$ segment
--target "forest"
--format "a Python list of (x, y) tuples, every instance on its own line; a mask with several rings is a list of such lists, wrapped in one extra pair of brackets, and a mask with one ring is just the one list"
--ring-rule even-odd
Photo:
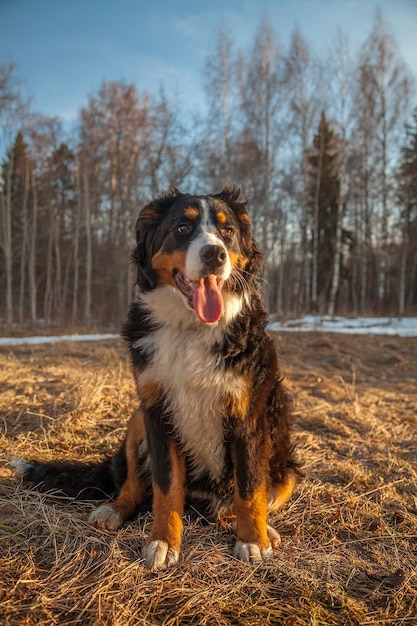
[(332, 315), (409, 315), (417, 313), (417, 108), (415, 78), (401, 57), (397, 42), (379, 12), (370, 32), (354, 55), (350, 51), (348, 39), (342, 31), (336, 32), (331, 51), (319, 58), (298, 28), (294, 29), (288, 49), (284, 49), (267, 18), (260, 23), (251, 45), (243, 51), (225, 29), (220, 29), (201, 74), (206, 97), (201, 110), (191, 110), (177, 98), (169, 97), (162, 87), (157, 95), (123, 81), (103, 81), (98, 92), (86, 96), (86, 102), (70, 132), (62, 121), (34, 111), (24, 96), (13, 61), (0, 65), (0, 329), (76, 326), (118, 329), (131, 298), (134, 275), (129, 260), (134, 241), (134, 228), (138, 213), (150, 198), (174, 186), (188, 193), (217, 193), (224, 184), (237, 185), (249, 200), (254, 234), (266, 258), (264, 273), (265, 296), (271, 316), (286, 317), (312, 312)]

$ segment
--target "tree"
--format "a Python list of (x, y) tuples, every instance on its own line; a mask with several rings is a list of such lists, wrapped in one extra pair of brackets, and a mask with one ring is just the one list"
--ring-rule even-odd
[(238, 125), (238, 111), (240, 102), (239, 93), (239, 85), (242, 62), (235, 50), (233, 41), (222, 27), (217, 35), (213, 52), (207, 57), (204, 76), (204, 85), (208, 106), (208, 110), (204, 127), (204, 148), (199, 156), (202, 163), (202, 175), (205, 179), (209, 178), (209, 186), (215, 189), (219, 189), (227, 182), (232, 182), (236, 177), (236, 158), (234, 147)]
[(385, 25), (380, 12), (378, 12), (374, 24), (372, 32), (362, 48), (358, 70), (360, 91), (358, 99), (358, 121), (360, 126), (371, 124), (372, 145), (371, 150), (374, 156), (373, 168), (378, 218), (379, 234), (377, 278), (377, 295), (379, 306), (379, 312), (382, 312), (386, 298), (386, 282), (388, 271), (389, 231), (392, 225), (393, 213), (393, 173), (395, 161), (398, 156), (399, 137), (409, 105), (410, 83), (409, 73), (399, 55), (397, 44)]
[(50, 175), (50, 185), (53, 193), (50, 211), (55, 223), (53, 244), (55, 261), (54, 284), (52, 301), (57, 316), (62, 324), (65, 320), (69, 290), (70, 275), (73, 271), (74, 261), (72, 252), (73, 246), (73, 240), (76, 228), (75, 223), (76, 204), (75, 197), (75, 155), (66, 142), (61, 142), (58, 148), (54, 150), (49, 159), (48, 168)]
[(313, 311), (323, 312), (327, 307), (332, 279), (332, 268), (337, 243), (338, 217), (340, 193), (340, 183), (337, 162), (340, 145), (340, 140), (327, 122), (324, 112), (322, 112), (319, 127), (313, 141), (313, 148), (309, 156), (310, 172), (310, 208), (312, 215), (312, 286), (311, 290)]
[(130, 245), (138, 206), (141, 202), (139, 181), (150, 181), (149, 163), (152, 127), (150, 117), (150, 99), (146, 94), (140, 97), (134, 86), (118, 82), (108, 83), (104, 82), (97, 95), (90, 96), (88, 106), (81, 111), (79, 160), (82, 170), (81, 177), (84, 217), (84, 232), (86, 244), (84, 309), (87, 323), (91, 323), (92, 310), (91, 277), (93, 273), (101, 278), (97, 296), (94, 301), (104, 317), (116, 316), (119, 320), (131, 294), (126, 281)]
[(329, 82), (332, 86), (331, 106), (338, 129), (339, 141), (336, 164), (339, 182), (339, 192), (336, 219), (334, 253), (332, 265), (332, 275), (327, 310), (328, 315), (334, 316), (337, 296), (339, 292), (342, 260), (343, 226), (343, 221), (347, 202), (349, 181), (348, 176), (348, 164), (352, 127), (352, 68), (347, 39), (339, 29), (332, 56), (327, 65), (333, 79)]
[(9, 329), (13, 322), (13, 256), (12, 203), (12, 190), (14, 171), (14, 154), (12, 148), (12, 144), (22, 124), (27, 111), (27, 104), (23, 99), (20, 90), (20, 86), (14, 74), (15, 69), (13, 63), (0, 66), (0, 158), (9, 155), (8, 162), (2, 181), (0, 192), (0, 222), (2, 234), (0, 238), (0, 248), (4, 261), (4, 273), (3, 277), (6, 324)]
[(275, 36), (268, 22), (264, 21), (260, 25), (250, 54), (244, 61), (241, 85), (241, 110), (244, 133), (248, 141), (253, 143), (258, 156), (256, 166), (249, 174), (245, 187), (252, 200), (252, 215), (254, 230), (263, 250), (267, 253), (272, 249), (276, 239), (274, 235), (276, 231), (278, 212), (277, 193), (279, 182), (279, 159), (283, 146), (285, 134), (284, 128), (282, 74), (283, 69), (281, 53)]
[(401, 206), (400, 219), (401, 240), (400, 245), (400, 272), (399, 279), (398, 312), (400, 316), (404, 315), (408, 306), (417, 303), (416, 279), (417, 275), (417, 109), (415, 109), (411, 122), (406, 127), (407, 135), (405, 144), (402, 149), (402, 153), (397, 178), (397, 188), (398, 198)]
[(305, 251), (308, 250), (308, 232), (310, 225), (309, 186), (309, 168), (308, 151), (311, 138), (320, 103), (320, 95), (317, 89), (319, 68), (318, 62), (313, 56), (305, 39), (297, 27), (292, 35), (289, 51), (285, 58), (284, 88), (288, 102), (289, 129), (297, 166), (292, 170), (296, 177), (292, 191), (292, 196), (295, 201), (295, 206), (299, 207), (298, 222), (298, 228), (300, 235), (300, 259), (298, 280), (297, 309), (309, 310), (311, 301), (311, 269), (310, 265), (311, 259)]
[(38, 323), (33, 317), (35, 309), (40, 312), (46, 325), (50, 325), (53, 319), (59, 319), (60, 311), (60, 304), (62, 285), (62, 246), (65, 236), (62, 230), (64, 223), (61, 219), (61, 193), (56, 183), (56, 160), (63, 135), (62, 124), (58, 119), (47, 116), (36, 115), (32, 117), (27, 128), (27, 133), (31, 156), (34, 165), (32, 171), (32, 192), (33, 204), (32, 208), (33, 228), (36, 235), (31, 241), (33, 248), (30, 254), (33, 264), (30, 271), (32, 323)]

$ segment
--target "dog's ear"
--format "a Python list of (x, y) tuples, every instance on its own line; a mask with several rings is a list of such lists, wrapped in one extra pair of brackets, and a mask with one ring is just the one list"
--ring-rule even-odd
[(229, 206), (235, 215), (239, 223), (242, 238), (245, 246), (250, 249), (252, 238), (251, 224), (248, 209), (248, 200), (240, 200), (240, 189), (237, 187), (233, 187), (225, 186), (220, 193), (212, 196), (219, 199)]
[(257, 277), (261, 272), (263, 268), (264, 264), (264, 258), (256, 242), (252, 239), (251, 251), (248, 258), (248, 262), (244, 270), (249, 274)]
[(136, 224), (136, 247), (133, 252), (132, 261), (136, 266), (137, 274), (137, 285), (141, 291), (149, 291), (155, 288), (157, 284), (157, 276), (151, 264), (151, 260), (162, 244), (159, 237), (159, 227), (166, 213), (179, 196), (183, 195), (177, 188), (173, 187), (169, 192), (156, 198), (143, 208), (139, 215)]
[(256, 276), (259, 274), (263, 266), (263, 257), (257, 244), (254, 240), (252, 236), (251, 220), (249, 214), (249, 204), (247, 200), (240, 200), (240, 188), (225, 186), (220, 193), (213, 196), (218, 198), (227, 204), (233, 211), (239, 223), (243, 247), (248, 260), (245, 271)]

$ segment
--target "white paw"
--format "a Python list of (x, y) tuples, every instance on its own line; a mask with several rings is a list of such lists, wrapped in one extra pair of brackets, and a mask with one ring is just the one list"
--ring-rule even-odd
[(243, 542), (238, 540), (234, 546), (233, 555), (237, 558), (243, 561), (248, 563), (255, 564), (260, 562), (265, 559), (269, 558), (273, 555), (273, 551), (271, 546), (264, 548), (259, 547), (256, 543), (249, 543)]
[(145, 560), (145, 566), (152, 571), (163, 570), (178, 564), (179, 555), (179, 551), (169, 547), (168, 543), (162, 540), (154, 540), (145, 545), (142, 550), (142, 555)]
[(120, 516), (118, 512), (113, 509), (110, 505), (102, 505), (96, 509), (91, 513), (89, 517), (88, 522), (93, 527), (101, 529), (114, 530), (118, 528), (122, 525), (123, 521)]

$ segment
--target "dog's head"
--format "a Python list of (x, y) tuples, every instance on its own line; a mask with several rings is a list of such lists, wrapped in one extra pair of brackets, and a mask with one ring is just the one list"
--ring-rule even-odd
[(258, 273), (262, 264), (262, 258), (252, 236), (247, 203), (239, 199), (239, 190), (226, 187), (218, 194), (197, 196), (182, 193), (175, 189), (151, 202), (141, 211), (136, 226), (137, 245), (133, 257), (137, 267), (137, 282), (140, 292), (146, 292), (167, 285), (180, 292), (187, 307), (193, 309), (201, 322), (216, 322), (222, 317), (224, 292), (242, 293)]

